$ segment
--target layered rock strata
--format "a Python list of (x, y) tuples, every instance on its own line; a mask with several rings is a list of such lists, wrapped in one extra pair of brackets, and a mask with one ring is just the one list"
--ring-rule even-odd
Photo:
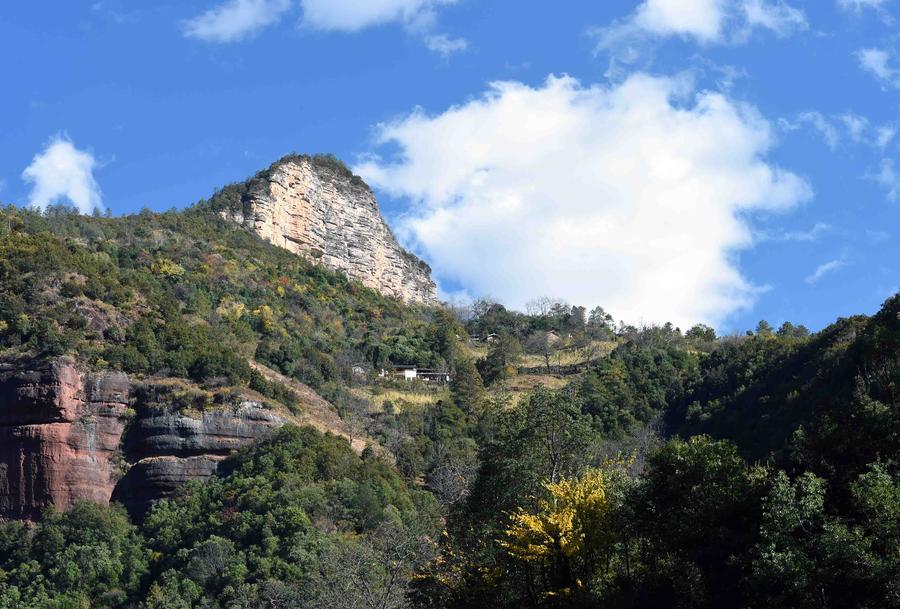
[(125, 374), (115, 372), (91, 373), (64, 359), (51, 362), (0, 365), (0, 518), (36, 519), (48, 506), (63, 511), (79, 500), (106, 504), (112, 498), (125, 504), (133, 515), (141, 517), (154, 500), (171, 496), (190, 480), (204, 480), (215, 474), (220, 462), (236, 450), (285, 422), (258, 402), (244, 401), (191, 416), (163, 407), (131, 409), (131, 383)]
[(124, 466), (118, 452), (120, 441), (128, 419), (129, 384), (126, 375), (119, 373), (89, 374), (66, 362), (51, 362), (24, 369), (8, 365), (0, 366), (0, 517), (33, 518), (49, 505), (64, 511), (76, 500), (107, 502)]
[(154, 501), (175, 495), (187, 482), (207, 479), (216, 473), (219, 463), (234, 451), (262, 436), (272, 429), (284, 424), (284, 419), (268, 411), (258, 402), (244, 401), (236, 406), (201, 413), (197, 418), (180, 413), (157, 409), (143, 413), (131, 426), (125, 439), (125, 454), (132, 466), (116, 488), (113, 498), (125, 504), (131, 513), (141, 517)]
[(430, 303), (436, 301), (436, 287), (427, 264), (401, 247), (380, 214), (375, 196), (365, 183), (337, 164), (317, 162), (315, 157), (291, 156), (280, 161), (248, 183), (239, 203), (220, 210), (222, 217), (246, 227), (272, 243), (346, 275), (386, 295), (398, 297), (407, 302)]

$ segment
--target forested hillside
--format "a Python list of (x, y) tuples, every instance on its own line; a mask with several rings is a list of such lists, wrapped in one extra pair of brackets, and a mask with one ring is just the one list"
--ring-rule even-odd
[[(368, 437), (370, 445), (358, 455), (342, 437), (288, 424), (229, 456), (208, 483), (194, 482), (134, 520), (120, 507), (80, 503), (64, 514), (48, 509), (36, 523), (0, 523), (0, 608), (286, 608), (685, 607), (710, 609), (764, 607), (899, 607), (900, 596), (900, 296), (891, 297), (877, 314), (838, 320), (818, 333), (787, 323), (776, 329), (764, 322), (744, 335), (718, 337), (712, 328), (631, 327), (596, 309), (539, 299), (522, 314), (485, 299), (470, 308), (408, 306), (295, 256), (221, 220), (206, 202), (184, 211), (113, 218), (80, 216), (58, 208), (40, 214), (8, 206), (0, 215), (0, 357), (10, 365), (68, 357), (95, 371), (114, 370), (148, 383), (177, 379), (194, 391), (162, 395), (185, 411), (214, 411), (223, 392), (252, 391), (268, 404), (300, 413), (306, 407), (293, 382), (304, 383), (335, 404), (345, 434)], [(448, 387), (378, 377), (395, 364), (450, 371)], [(256, 363), (278, 372), (264, 377)]]

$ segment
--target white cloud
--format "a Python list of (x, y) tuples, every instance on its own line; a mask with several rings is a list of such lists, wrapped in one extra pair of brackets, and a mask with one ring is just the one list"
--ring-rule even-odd
[(456, 0), (300, 0), (304, 12), (303, 23), (316, 29), (354, 32), (368, 27), (381, 25), (392, 22), (411, 23), (431, 22), (434, 18), (434, 12), (440, 5), (452, 3)]
[(447, 56), (454, 53), (463, 51), (467, 49), (468, 45), (467, 40), (460, 38), (453, 39), (444, 34), (437, 34), (435, 35), (426, 35), (424, 40), (427, 48), (442, 55)]
[(888, 200), (895, 202), (900, 194), (900, 177), (895, 168), (893, 160), (889, 159), (882, 159), (878, 172), (867, 176), (879, 184), (885, 189)]
[(889, 0), (837, 0), (838, 6), (843, 9), (848, 10), (860, 11), (867, 8), (872, 9), (877, 9), (881, 8), (889, 2)]
[(383, 25), (390, 23), (399, 23), (412, 33), (420, 35), (428, 48), (445, 56), (467, 49), (467, 41), (460, 38), (452, 38), (436, 31), (438, 9), (444, 5), (454, 4), (456, 0), (299, 0), (303, 10), (302, 24), (313, 29), (332, 31), (355, 32), (365, 28)]
[(849, 112), (827, 116), (817, 111), (807, 111), (799, 114), (792, 120), (783, 118), (779, 119), (779, 126), (786, 131), (795, 131), (804, 127), (809, 127), (820, 134), (830, 149), (837, 150), (845, 138), (855, 144), (861, 144), (883, 150), (892, 141), (896, 134), (898, 128), (892, 122), (877, 126), (872, 126), (868, 118)]
[(842, 259), (834, 259), (818, 266), (814, 272), (805, 278), (805, 282), (811, 285), (816, 283), (821, 279), (828, 274), (838, 270), (846, 265), (845, 261)]
[(875, 76), (882, 84), (900, 88), (900, 71), (890, 65), (892, 57), (888, 52), (881, 49), (872, 48), (857, 50), (856, 55), (861, 67), (866, 71)]
[(866, 118), (847, 112), (838, 116), (838, 118), (844, 125), (851, 140), (858, 143), (862, 141), (869, 124)]
[(400, 148), (396, 160), (368, 159), (354, 169), (376, 187), (413, 202), (399, 227), (401, 236), (421, 250), (435, 270), (438, 279), (476, 294), (493, 294), (515, 308), (539, 294), (553, 294), (584, 305), (601, 304), (617, 317), (631, 320), (717, 323), (736, 310), (750, 305), (759, 290), (742, 276), (732, 256), (753, 241), (746, 214), (755, 210), (784, 211), (812, 196), (807, 181), (766, 161), (765, 155), (774, 143), (770, 125), (755, 109), (715, 93), (693, 91), (689, 81), (636, 74), (617, 86), (584, 86), (570, 77), (552, 77), (536, 89), (517, 82), (495, 82), (484, 96), (431, 117), (419, 111), (380, 127), (379, 143)]
[(816, 241), (823, 235), (833, 230), (832, 226), (826, 223), (819, 222), (809, 229), (804, 231), (781, 231), (773, 233), (759, 233), (757, 236), (759, 240), (785, 241), (812, 242)]
[(855, 13), (858, 15), (867, 9), (873, 10), (885, 23), (890, 24), (894, 21), (892, 17), (887, 11), (885, 7), (891, 0), (837, 0), (837, 4), (841, 9)]
[(630, 15), (607, 26), (592, 28), (589, 32), (596, 40), (595, 53), (608, 53), (610, 57), (609, 75), (621, 74), (623, 65), (630, 66), (649, 63), (646, 58), (652, 54), (652, 48), (656, 39), (676, 36), (692, 39), (701, 44), (738, 44), (746, 42), (755, 30), (763, 29), (772, 31), (779, 38), (809, 28), (804, 12), (780, 0), (644, 0)]
[(290, 0), (227, 0), (227, 1), (184, 23), (184, 32), (186, 36), (207, 42), (226, 43), (239, 41), (255, 34), (268, 27), (278, 23), (291, 6)]
[(29, 205), (44, 210), (48, 205), (67, 200), (71, 203), (82, 213), (89, 213), (96, 209), (103, 210), (101, 191), (93, 176), (93, 171), (97, 164), (96, 160), (90, 153), (77, 149), (67, 137), (60, 135), (53, 137), (42, 152), (35, 155), (31, 164), (23, 171), (22, 178), (33, 185), (29, 200)]
[(808, 125), (821, 134), (829, 148), (833, 150), (838, 147), (840, 140), (840, 135), (836, 126), (827, 118), (822, 113), (815, 111), (807, 111), (799, 114), (793, 122), (786, 119), (780, 119), (779, 123), (781, 127), (788, 131), (795, 131), (805, 125)]
[(890, 235), (887, 231), (867, 229), (865, 233), (866, 240), (871, 244), (879, 244), (884, 242), (890, 239)]
[(807, 30), (809, 26), (804, 13), (800, 10), (787, 4), (782, 0), (775, 2), (769, 3), (764, 0), (744, 0), (743, 9), (748, 29), (761, 28), (770, 30), (780, 37), (785, 37), (799, 31)]
[(296, 3), (290, 0), (227, 0), (208, 11), (184, 23), (184, 35), (208, 42), (225, 43), (240, 41), (278, 23), (295, 4), (302, 8), (302, 25), (311, 29), (326, 31), (355, 32), (368, 28), (393, 23), (399, 23), (410, 32), (420, 36), (428, 49), (446, 56), (467, 49), (467, 41), (461, 38), (452, 38), (436, 31), (438, 7), (454, 3), (458, 0), (300, 0)]
[(877, 147), (883, 149), (887, 147), (894, 138), (896, 136), (897, 130), (896, 126), (892, 125), (883, 125), (877, 129), (877, 133), (875, 142)]
[(680, 35), (693, 37), (703, 42), (710, 42), (719, 40), (726, 13), (725, 1), (720, 0), (645, 0), (636, 10), (630, 23), (639, 29), (659, 36)]

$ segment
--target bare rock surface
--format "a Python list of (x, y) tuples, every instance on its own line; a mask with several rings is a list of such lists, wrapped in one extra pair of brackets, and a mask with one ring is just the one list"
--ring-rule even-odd
[(220, 213), (226, 219), (245, 226), (272, 243), (346, 275), (386, 295), (398, 297), (407, 302), (430, 303), (436, 301), (436, 287), (427, 264), (401, 247), (381, 215), (373, 192), (360, 180), (345, 170), (315, 162), (311, 157), (291, 156), (274, 165), (258, 179), (244, 195), (241, 208), (224, 209)]
[(0, 366), (0, 517), (33, 518), (49, 505), (64, 511), (76, 500), (88, 500), (103, 503), (108, 500), (122, 471), (118, 450), (128, 417), (129, 384), (127, 377), (119, 372), (92, 374), (80, 369), (73, 363), (62, 360), (23, 368), (10, 365)]
[(106, 504), (112, 499), (122, 502), (134, 515), (141, 516), (155, 500), (174, 495), (185, 483), (214, 476), (219, 463), (233, 452), (286, 422), (263, 404), (249, 399), (203, 412), (186, 413), (162, 406), (133, 408), (132, 384), (125, 374), (117, 372), (92, 373), (70, 360), (0, 364), (0, 518), (36, 519), (47, 506), (63, 511), (79, 500)]
[(284, 419), (267, 410), (261, 402), (243, 401), (237, 405), (190, 415), (180, 412), (151, 409), (140, 414), (130, 427), (125, 439), (125, 453), (131, 466), (116, 488), (112, 498), (125, 504), (131, 514), (141, 518), (156, 500), (173, 496), (187, 483), (195, 480), (204, 481), (216, 473), (219, 463), (234, 451), (250, 443), (285, 423)]
[(153, 411), (142, 413), (130, 428), (126, 441), (126, 449), (129, 460), (139, 460), (143, 458), (162, 455), (185, 457), (208, 454), (226, 455), (284, 423), (284, 419), (265, 409), (261, 403), (245, 401), (236, 406), (199, 413), (195, 416), (177, 412)]

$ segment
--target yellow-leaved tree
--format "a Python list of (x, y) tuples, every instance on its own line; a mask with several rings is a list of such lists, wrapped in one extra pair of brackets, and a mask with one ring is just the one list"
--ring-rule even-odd
[(612, 513), (615, 502), (610, 495), (610, 483), (619, 476), (625, 461), (615, 461), (598, 468), (589, 468), (578, 478), (564, 478), (555, 483), (548, 482), (543, 485), (547, 491), (547, 497), (536, 500), (536, 510), (520, 509), (510, 515), (510, 524), (505, 531), (506, 537), (498, 542), (514, 558), (539, 567), (548, 585), (547, 595), (572, 595), (585, 585), (579, 576), (592, 574), (600, 558), (607, 556), (615, 541)]

